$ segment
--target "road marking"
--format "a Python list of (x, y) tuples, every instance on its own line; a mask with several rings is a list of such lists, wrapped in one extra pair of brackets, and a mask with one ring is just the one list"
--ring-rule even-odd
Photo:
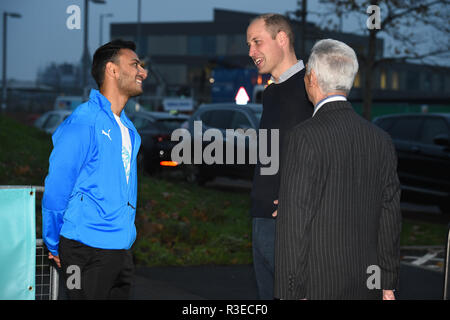
[(421, 257), (420, 257), (414, 261), (413, 260), (412, 264), (417, 265), (421, 265), (434, 258), (439, 254), (437, 253), (428, 253)]

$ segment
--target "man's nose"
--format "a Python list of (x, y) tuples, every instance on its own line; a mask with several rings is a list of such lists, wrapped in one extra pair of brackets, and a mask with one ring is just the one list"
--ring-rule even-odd
[(249, 53), (248, 53), (250, 57), (253, 57), (255, 54), (255, 50), (253, 46), (251, 44), (249, 47)]
[(148, 74), (148, 70), (141, 67), (140, 68), (139, 72), (143, 79), (145, 80), (147, 78)]

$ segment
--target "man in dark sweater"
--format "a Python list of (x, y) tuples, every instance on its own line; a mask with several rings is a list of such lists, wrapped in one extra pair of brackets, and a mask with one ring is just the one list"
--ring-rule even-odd
[[(279, 130), (279, 163), (282, 163), (284, 137), (289, 129), (312, 116), (313, 108), (307, 97), (303, 80), (305, 73), (303, 62), (297, 59), (294, 48), (294, 35), (288, 21), (284, 16), (276, 14), (267, 14), (256, 17), (250, 24), (247, 30), (247, 43), (249, 47), (249, 54), (261, 74), (271, 74), (273, 83), (266, 88), (263, 93), (263, 111), (260, 124), (260, 129), (267, 129), (270, 134), (273, 129)], [(272, 175), (265, 175), (261, 173), (262, 164), (258, 162), (255, 169), (251, 197), (252, 203), (250, 212), (253, 219), (253, 255), (254, 267), (260, 299), (268, 300), (273, 299), (275, 223), (272, 215), (276, 208), (275, 202), (278, 198), (280, 180), (279, 173)], [(268, 145), (269, 152), (273, 149)]]

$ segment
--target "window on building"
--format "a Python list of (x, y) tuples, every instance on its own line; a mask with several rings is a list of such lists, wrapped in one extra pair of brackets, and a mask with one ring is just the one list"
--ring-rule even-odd
[(394, 90), (399, 90), (399, 75), (397, 71), (393, 71), (392, 73), (391, 80), (391, 89)]
[(408, 90), (414, 91), (418, 91), (420, 89), (419, 86), (420, 80), (419, 76), (416, 71), (409, 70), (407, 73), (407, 77), (406, 81)]
[(447, 75), (446, 78), (445, 85), (444, 83), (443, 81), (444, 86), (442, 91), (446, 92), (450, 92), (450, 76)]
[(360, 88), (361, 86), (360, 72), (358, 71), (355, 77), (354, 82), (354, 87), (356, 88)]
[(164, 79), (167, 83), (175, 85), (179, 85), (186, 84), (187, 78), (187, 67), (186, 65), (170, 64), (158, 64), (157, 66), (159, 71)]
[(148, 39), (147, 49), (150, 55), (185, 55), (187, 50), (187, 37), (182, 35), (167, 35), (165, 36), (149, 36)]
[(227, 54), (232, 55), (247, 55), (248, 53), (248, 48), (247, 43), (246, 36), (242, 34), (234, 34), (236, 35), (230, 34), (232, 35), (227, 35)]
[(214, 36), (204, 36), (196, 35), (194, 36), (189, 36), (188, 39), (188, 55), (200, 56), (203, 55), (215, 55), (216, 53), (216, 37)]
[(385, 70), (381, 70), (380, 75), (380, 88), (384, 90), (385, 88), (386, 90), (386, 72)]
[(421, 86), (422, 91), (424, 91), (428, 92), (432, 90), (432, 74), (428, 72), (424, 72), (423, 77), (423, 86)]

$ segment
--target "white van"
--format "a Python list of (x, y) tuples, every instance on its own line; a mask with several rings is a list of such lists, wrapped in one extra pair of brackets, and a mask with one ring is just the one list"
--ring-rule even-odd
[(56, 110), (68, 110), (72, 111), (78, 106), (84, 102), (82, 96), (58, 96), (55, 101), (54, 108)]

